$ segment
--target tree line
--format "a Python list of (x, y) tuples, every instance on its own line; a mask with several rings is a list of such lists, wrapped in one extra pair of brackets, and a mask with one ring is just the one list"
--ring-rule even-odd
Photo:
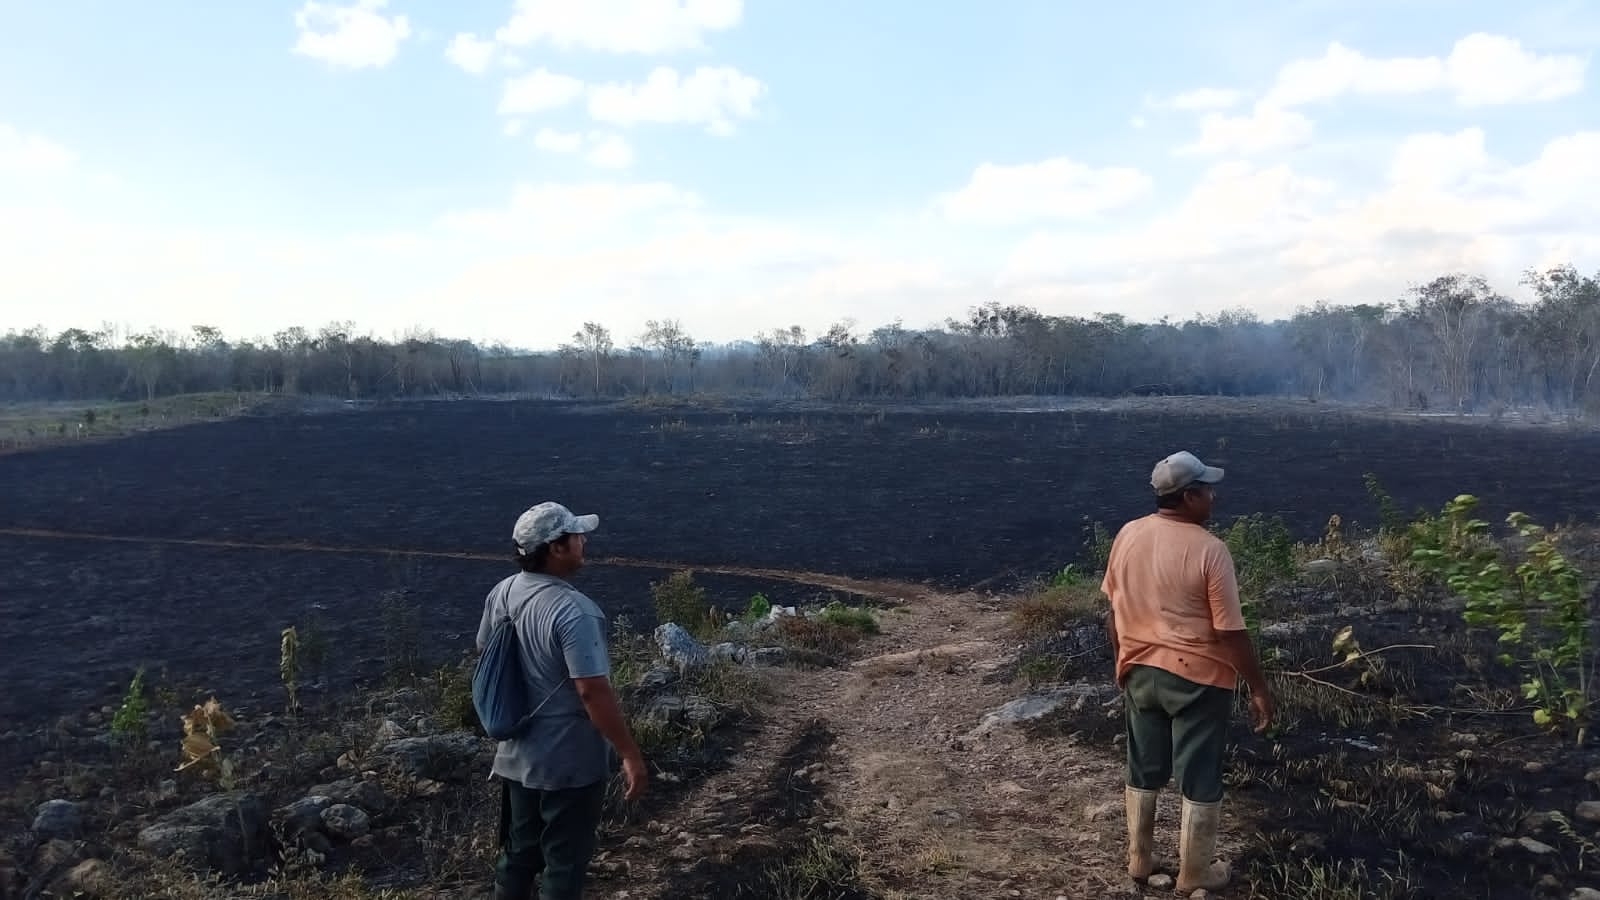
[(1380, 403), (1398, 408), (1480, 411), (1531, 405), (1563, 412), (1600, 413), (1600, 271), (1589, 277), (1564, 264), (1523, 276), (1535, 299), (1520, 304), (1494, 291), (1482, 277), (1455, 273), (1413, 286), (1393, 301), (1340, 305), (1317, 301), (1282, 320), (1264, 321), (1249, 312), (1229, 311), (1175, 321), (1134, 322), (1121, 315), (1055, 316), (1024, 306), (983, 303), (938, 327), (911, 329), (897, 322), (865, 330), (845, 320), (816, 335), (795, 324), (726, 345), (697, 341), (674, 319), (650, 320), (640, 334), (621, 338), (603, 323), (588, 322), (556, 351), (533, 352), (442, 337), (417, 330), (393, 341), (357, 334), (353, 322), (285, 329), (266, 339), (232, 341), (216, 328), (199, 324), (183, 335), (150, 331), (119, 338), (110, 329), (24, 330), (0, 337), (0, 400), (127, 400), (208, 391), (268, 392), (368, 399), (487, 394), (618, 397), (655, 393), (714, 392), (839, 400), (1051, 395), (1109, 396), (1143, 394), (1298, 396)]

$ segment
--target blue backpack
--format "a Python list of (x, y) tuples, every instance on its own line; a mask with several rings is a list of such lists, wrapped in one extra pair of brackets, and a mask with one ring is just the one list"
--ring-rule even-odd
[[(540, 710), (553, 698), (562, 686), (561, 682), (529, 712), (528, 691), (529, 683), (521, 664), (518, 633), (509, 606), (511, 582), (508, 578), (501, 602), (503, 611), (493, 629), (476, 664), (472, 677), (473, 703), (481, 724), (489, 737), (498, 741), (513, 739), (525, 731)], [(537, 592), (524, 603), (523, 609), (537, 598)]]
[(521, 664), (516, 627), (509, 614), (502, 614), (486, 643), (472, 675), (472, 698), (479, 720), (489, 737), (497, 741), (511, 739), (524, 730), (533, 716), (527, 710), (527, 682)]

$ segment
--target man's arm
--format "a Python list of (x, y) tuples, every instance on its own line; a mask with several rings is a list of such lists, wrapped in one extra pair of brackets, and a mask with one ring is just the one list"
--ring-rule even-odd
[(1238, 591), (1236, 570), (1231, 555), (1220, 541), (1214, 546), (1213, 555), (1208, 561), (1207, 586), (1214, 630), (1217, 635), (1219, 649), (1249, 688), (1253, 723), (1257, 732), (1265, 731), (1275, 712), (1275, 705), (1244, 620)]
[(1229, 663), (1239, 674), (1253, 694), (1271, 693), (1259, 664), (1259, 659), (1247, 630), (1232, 630), (1218, 633), (1220, 646)]
[(621, 758), (626, 782), (626, 798), (631, 801), (642, 795), (648, 782), (648, 774), (642, 754), (627, 724), (608, 676), (601, 676), (572, 679), (579, 697), (596, 729), (610, 742)]
[(600, 619), (577, 612), (558, 620), (557, 627), (569, 674), (590, 721), (621, 757), (626, 785), (626, 798), (631, 801), (642, 795), (648, 782), (648, 774), (642, 754), (628, 727), (609, 677), (609, 658)]

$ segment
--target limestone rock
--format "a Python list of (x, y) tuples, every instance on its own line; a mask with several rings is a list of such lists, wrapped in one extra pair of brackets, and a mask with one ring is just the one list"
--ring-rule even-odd
[(359, 808), (346, 804), (334, 804), (320, 813), (325, 830), (333, 837), (347, 841), (352, 841), (370, 833), (370, 819), (366, 813)]
[(74, 839), (82, 834), (84, 823), (83, 809), (80, 804), (60, 799), (46, 801), (38, 807), (31, 830), (42, 839)]
[(160, 857), (181, 855), (188, 865), (198, 870), (214, 870), (231, 875), (251, 871), (260, 864), (272, 860), (273, 851), (268, 812), (264, 802), (254, 794), (234, 792), (211, 796), (179, 809), (138, 833), (138, 844), (143, 849)]

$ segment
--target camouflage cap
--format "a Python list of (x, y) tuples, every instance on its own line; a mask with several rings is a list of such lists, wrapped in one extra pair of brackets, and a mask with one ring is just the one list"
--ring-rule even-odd
[(1152, 471), (1151, 484), (1157, 495), (1165, 495), (1174, 493), (1196, 483), (1213, 484), (1220, 482), (1225, 474), (1223, 469), (1206, 465), (1189, 451), (1179, 451), (1158, 462)]
[(519, 553), (529, 554), (538, 546), (555, 540), (566, 534), (593, 532), (599, 525), (598, 516), (593, 514), (578, 516), (559, 503), (547, 501), (529, 508), (516, 521), (513, 531), (513, 538)]

